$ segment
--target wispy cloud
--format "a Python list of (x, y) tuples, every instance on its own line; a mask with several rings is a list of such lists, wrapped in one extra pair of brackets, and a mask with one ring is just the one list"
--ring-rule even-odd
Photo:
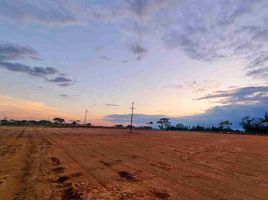
[(248, 76), (251, 76), (255, 78), (260, 78), (267, 79), (268, 77), (268, 67), (262, 67), (264, 68), (260, 68), (249, 71), (247, 73)]
[[(182, 1), (178, 7), (177, 12), (170, 10), (172, 12), (166, 17), (162, 18), (162, 21), (168, 24), (164, 35), (163, 40), (169, 47), (174, 48), (178, 47), (187, 53), (191, 57), (195, 59), (210, 60), (225, 57), (229, 57), (236, 53), (240, 56), (245, 56), (245, 54), (253, 54), (253, 49), (260, 45), (258, 36), (259, 30), (265, 28), (264, 24), (265, 18), (263, 15), (259, 15), (259, 6), (268, 6), (264, 1), (243, 1), (239, 0), (230, 2), (222, 1), (216, 1), (207, 0), (205, 1), (195, 1), (190, 3), (186, 1)], [(257, 24), (257, 27), (249, 31), (246, 27), (252, 24)], [(251, 17), (251, 20), (250, 20), (246, 17)], [(206, 12), (209, 8), (210, 12)], [(245, 24), (245, 19), (248, 22)], [(250, 37), (250, 40), (245, 39)], [(254, 23), (258, 21), (260, 23)]]
[(101, 56), (100, 58), (107, 61), (111, 60), (111, 58), (107, 56)]
[(28, 59), (26, 58), (35, 59), (40, 59), (39, 57), (39, 53), (35, 50), (30, 47), (22, 46), (15, 44), (0, 44), (0, 61), (16, 60), (21, 59)]
[(50, 79), (47, 81), (55, 83), (60, 86), (65, 87), (72, 85), (73, 85), (73, 81), (69, 78), (62, 76), (58, 76), (52, 79)]
[[(69, 78), (63, 77), (66, 75), (62, 73), (56, 68), (54, 67), (48, 67), (32, 66), (18, 62), (17, 60), (31, 59), (32, 60), (41, 60), (39, 57), (39, 53), (35, 50), (30, 47), (21, 46), (16, 44), (0, 44), (0, 68), (2, 68), (13, 72), (17, 72), (22, 73), (33, 76), (40, 77), (51, 82), (57, 83), (60, 86), (68, 86), (73, 84), (73, 81)], [(58, 76), (54, 78), (48, 78), (52, 76)]]
[[(167, 48), (172, 49), (177, 48), (181, 50), (187, 55), (193, 59), (208, 61), (224, 58), (242, 58), (247, 60), (249, 64), (253, 62), (258, 71), (246, 74), (256, 78), (267, 78), (265, 66), (259, 60), (268, 58), (262, 58), (264, 52), (267, 57), (268, 31), (267, 21), (268, 17), (268, 1), (260, 0), (255, 1), (247, 0), (228, 1), (222, 0), (216, 1), (210, 0), (198, 1), (200, 0), (186, 1), (167, 0), (163, 1), (159, 0), (156, 4), (155, 1), (132, 0), (127, 2), (127, 7), (130, 13), (132, 13), (139, 18), (129, 18), (124, 22), (130, 26), (122, 26), (127, 28), (127, 31), (132, 31), (139, 39), (144, 34), (151, 37), (160, 37)], [(265, 71), (265, 75), (260, 73)], [(130, 30), (129, 27), (135, 27)]]
[(60, 94), (59, 96), (64, 98), (68, 98), (70, 96), (66, 94)]
[(268, 102), (268, 86), (248, 86), (250, 87), (246, 87), (229, 90), (215, 92), (215, 93), (204, 96), (197, 99), (195, 100), (217, 100), (219, 103), (228, 105), (233, 104), (231, 105), (238, 104), (254, 104), (263, 102)]
[(219, 88), (222, 85), (221, 82), (214, 80), (206, 80), (202, 81), (192, 81), (184, 82), (180, 84), (171, 83), (163, 86), (163, 88), (168, 89), (180, 90), (183, 89), (190, 89), (198, 92), (202, 92), (207, 90)]
[(105, 104), (105, 106), (112, 107), (118, 107), (118, 105), (116, 104)]
[(127, 0), (126, 3), (127, 10), (131, 13), (140, 18), (144, 18), (154, 14), (155, 13), (166, 4), (169, 2), (166, 0)]
[(168, 84), (164, 86), (163, 87), (163, 88), (170, 89), (177, 89), (175, 90), (179, 89), (182, 89), (183, 87), (184, 86), (180, 84), (176, 84), (170, 83), (172, 84)]
[(268, 78), (268, 51), (264, 52), (260, 52), (259, 55), (255, 56), (255, 57), (251, 62), (247, 69), (248, 69), (248, 72), (245, 74), (248, 76), (250, 76), (254, 78), (259, 78), (264, 79), (264, 80)]
[[(143, 35), (147, 35), (146, 40), (151, 37), (162, 40), (164, 45), (169, 49), (173, 49), (177, 48), (193, 59), (208, 61), (224, 58), (241, 58), (245, 59), (250, 63), (260, 57), (263, 52), (267, 52), (268, 34), (267, 22), (268, 14), (268, 2), (264, 0), (255, 0), (257, 1), (245, 0), (230, 1), (222, 0), (217, 1), (209, 0), (200, 1), (198, 0), (189, 1), (163, 0), (128, 0), (123, 5), (123, 9), (118, 9), (116, 16), (120, 16), (115, 23), (118, 23), (122, 30), (127, 32), (131, 32), (139, 42), (131, 46), (132, 53), (139, 54), (139, 60), (148, 49), (143, 47), (144, 39)], [(126, 37), (132, 37), (128, 33)]]
[(0, 17), (15, 20), (20, 22), (29, 23), (41, 23), (51, 25), (63, 25), (76, 24), (80, 21), (76, 17), (73, 12), (76, 7), (72, 7), (70, 0), (65, 2), (58, 0), (54, 1), (50, 0), (47, 1), (37, 0), (21, 1), (19, 2), (15, 0), (9, 0), (7, 1), (0, 1)]
[(137, 60), (140, 60), (142, 57), (148, 50), (139, 43), (137, 42), (133, 42), (135, 43), (131, 43), (129, 46), (129, 50), (135, 55), (137, 55)]
[[(64, 1), (58, 0), (51, 1), (31, 0), (18, 3), (14, 0), (0, 2), (0, 17), (25, 22), (33, 22), (47, 24), (54, 24), (67, 25), (79, 23), (87, 23), (93, 20), (99, 20), (99, 22), (112, 23), (116, 26), (120, 27), (122, 31), (132, 32), (135, 38), (141, 42), (130, 46), (131, 52), (138, 55), (139, 60), (148, 49), (143, 46), (144, 34), (150, 35), (145, 39), (149, 40), (152, 37), (163, 41), (164, 45), (170, 49), (178, 48), (183, 51), (190, 57), (194, 59), (205, 60), (212, 60), (229, 57), (239, 57), (248, 59), (249, 63), (259, 57), (263, 51), (267, 52), (268, 32), (267, 24), (268, 12), (268, 1), (264, 0), (241, 0), (231, 1), (221, 0), (217, 1), (211, 0), (194, 0), (190, 1), (184, 0), (180, 1), (174, 0), (128, 0), (120, 3), (112, 1), (96, 2), (72, 1), (68, 0)], [(126, 33), (125, 37), (130, 37), (133, 42), (133, 37)]]
[(31, 75), (35, 76), (44, 77), (48, 75), (54, 75), (58, 73), (59, 73), (58, 69), (51, 67), (30, 67), (30, 66), (18, 63), (5, 62), (1, 62), (0, 60), (0, 67), (4, 68), (10, 71), (17, 72), (25, 73)]

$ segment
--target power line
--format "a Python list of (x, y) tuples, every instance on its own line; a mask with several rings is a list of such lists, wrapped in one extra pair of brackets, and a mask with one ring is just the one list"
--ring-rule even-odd
[(85, 112), (84, 125), (86, 125), (87, 115), (88, 110), (86, 108)]
[(133, 125), (133, 115), (135, 107), (134, 108), (134, 103), (133, 101), (130, 109), (131, 109), (131, 122), (130, 129), (130, 133), (132, 133)]

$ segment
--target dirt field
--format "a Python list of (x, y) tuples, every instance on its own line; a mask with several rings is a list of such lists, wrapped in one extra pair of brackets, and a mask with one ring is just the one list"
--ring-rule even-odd
[(179, 132), (136, 131), (131, 135), (126, 130), (92, 129), (20, 128), (0, 128), (0, 200), (63, 199), (177, 199), (212, 200), (221, 199), (250, 200), (257, 199), (268, 200), (268, 137), (208, 134)]

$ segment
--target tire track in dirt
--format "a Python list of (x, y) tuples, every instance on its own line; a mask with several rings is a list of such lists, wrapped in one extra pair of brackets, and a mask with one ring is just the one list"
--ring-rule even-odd
[[(148, 172), (152, 169), (149, 169), (145, 171), (136, 166), (135, 168), (134, 168), (127, 164), (120, 162), (121, 167), (119, 168), (113, 168), (112, 165), (108, 167), (109, 168), (107, 169), (120, 176), (118, 178), (122, 180), (127, 180), (125, 176), (121, 177), (120, 174), (128, 174), (128, 176), (133, 177), (129, 179), (134, 179), (139, 180), (138, 186), (139, 185), (143, 184), (146, 189), (147, 187), (147, 191), (155, 191), (150, 193), (154, 194), (158, 194), (157, 193), (158, 190), (160, 194), (163, 190), (163, 189), (152, 188), (153, 186), (148, 187), (147, 183), (141, 183), (141, 181), (149, 180), (150, 178), (148, 177), (153, 177), (155, 176)], [(105, 155), (105, 154), (92, 149), (89, 150), (94, 153), (99, 158), (103, 158), (103, 160), (109, 160), (109, 162), (105, 165), (109, 165), (109, 163), (113, 163), (113, 160), (110, 159), (110, 157)], [(82, 163), (77, 159), (74, 159), (75, 161), (76, 162), (92, 175), (100, 182), (98, 177), (91, 172), (87, 168), (86, 166), (84, 167)], [(183, 185), (183, 183), (179, 182), (174, 178), (174, 183), (175, 181), (177, 185), (178, 183), (179, 188), (184, 187), (184, 190), (189, 190), (189, 189), (188, 185)], [(127, 158), (129, 158), (129, 154), (123, 151), (116, 148), (112, 148), (114, 149), (112, 150), (120, 153)], [(74, 157), (70, 155), (71, 153), (75, 154), (74, 152), (70, 152), (68, 149), (69, 145), (68, 144), (66, 149), (65, 145), (60, 145), (67, 154), (71, 157)], [(90, 146), (91, 146), (91, 144), (97, 145), (96, 144), (102, 145), (102, 143), (86, 141), (85, 145)], [(140, 179), (139, 174), (143, 171), (147, 173), (147, 178), (141, 178)], [(56, 135), (60, 138), (63, 136), (59, 134), (61, 133), (53, 133), (53, 138), (52, 140), (56, 143), (58, 143), (54, 140), (56, 139), (55, 135)], [(154, 170), (151, 171), (153, 171), (158, 174), (159, 174), (159, 170)], [(105, 185), (108, 183), (102, 183), (102, 184), (106, 189)], [(193, 191), (189, 191), (189, 193), (193, 193)], [(169, 192), (165, 191), (167, 195), (168, 193)], [(81, 144), (77, 144), (75, 145), (79, 145)], [(136, 159), (137, 157), (133, 158)], [(136, 163), (139, 162), (138, 160)], [(145, 157), (144, 160), (146, 160)], [(96, 162), (98, 162), (97, 159)], [(124, 170), (122, 168), (123, 166)]]
[(13, 168), (13, 165), (20, 164), (18, 163), (21, 158), (21, 152), (23, 152), (25, 147), (24, 140), (17, 137), (23, 131), (18, 131), (18, 129), (2, 129), (1, 127), (0, 132), (0, 185), (0, 199), (12, 199), (13, 192), (16, 190), (15, 175), (14, 176), (15, 173), (19, 174), (19, 169)]
[[(37, 134), (40, 141), (39, 140), (40, 151), (39, 172), (40, 179), (39, 182), (42, 181), (45, 183), (47, 190), (45, 196), (46, 198), (39, 196), (38, 200), (40, 198), (48, 200), (56, 200), (60, 199), (65, 200), (82, 200), (82, 194), (74, 187), (71, 178), (77, 177), (81, 175), (81, 173), (76, 173), (69, 175), (64, 174), (66, 168), (62, 166), (63, 162), (56, 157), (51, 157), (48, 161), (47, 153), (50, 148), (57, 148), (57, 145), (46, 138), (38, 128), (35, 132), (36, 136)], [(51, 175), (52, 172), (52, 177)]]
[(19, 177), (20, 186), (14, 194), (13, 200), (30, 200), (37, 199), (37, 197), (32, 181), (29, 179), (32, 177), (34, 169), (34, 160), (36, 148), (33, 137), (31, 134), (25, 134), (25, 131), (24, 131), (19, 134), (17, 138), (25, 138), (27, 141), (27, 152), (25, 156), (25, 160), (24, 165), (22, 171), (21, 177)]
[[(60, 148), (73, 162), (78, 164), (81, 168), (87, 172), (90, 176), (96, 180), (98, 184), (105, 188), (105, 184), (99, 181), (97, 177), (90, 172), (90, 170), (89, 170), (84, 166), (76, 159), (67, 152), (65, 150), (62, 145), (61, 145), (54, 139), (52, 139), (51, 136), (48, 140), (53, 143), (53, 144), (55, 147), (56, 148)], [(57, 134), (56, 132), (55, 134)]]
[[(139, 157), (139, 161), (137, 160), (133, 162), (128, 160), (128, 164), (120, 160), (113, 160), (108, 156), (101, 152), (99, 152), (95, 150), (90, 149), (90, 151), (94, 153), (100, 159), (101, 159), (99, 162), (106, 166), (108, 169), (119, 175), (120, 179), (121, 180), (130, 182), (134, 185), (136, 181), (136, 184), (145, 188), (146, 188), (146, 191), (157, 196), (157, 194), (164, 193), (165, 193), (166, 198), (170, 198), (171, 195), (168, 193), (170, 192), (165, 189), (161, 189), (161, 187), (156, 187), (148, 183), (154, 179), (155, 179), (155, 175), (153, 174), (158, 174), (162, 171), (163, 167), (160, 167), (161, 171), (154, 168), (150, 168), (148, 164), (146, 171), (144, 168), (140, 168), (139, 165), (141, 162), (141, 160), (148, 161), (144, 158)], [(185, 191), (189, 190), (189, 185), (186, 185), (180, 182), (174, 177), (173, 182), (174, 180), (173, 185), (172, 187), (179, 186), (176, 188), (184, 188)], [(124, 157), (129, 158), (129, 157), (125, 152), (118, 150), (114, 149), (112, 150), (119, 153), (123, 153)], [(191, 193), (198, 193), (195, 191), (191, 191)], [(134, 167), (129, 164), (135, 164), (135, 167)], [(158, 180), (155, 180), (157, 183), (160, 177), (157, 177)], [(121, 166), (117, 166), (117, 164), (119, 165)], [(145, 161), (143, 164), (146, 163)], [(98, 162), (97, 159), (96, 162)], [(134, 160), (136, 159), (135, 157)]]
[[(230, 187), (235, 186), (230, 182), (232, 184), (228, 185), (227, 183), (235, 178), (233, 174), (227, 174), (219, 169), (214, 167), (221, 167), (221, 163), (217, 163), (216, 162), (217, 166), (212, 166), (200, 161), (202, 158), (201, 154), (207, 154), (203, 157), (206, 159), (208, 155), (214, 155), (216, 154), (208, 154), (211, 151), (218, 151), (216, 147), (210, 145), (199, 148), (195, 146), (198, 145), (193, 143), (192, 147), (192, 151), (188, 153), (190, 156), (194, 156), (195, 160), (191, 161), (187, 160), (185, 161), (183, 166), (179, 165), (181, 163), (176, 163), (177, 167), (177, 170), (183, 170), (178, 173), (180, 174), (184, 174), (187, 176), (192, 172), (187, 169), (187, 167), (194, 170), (194, 174), (188, 177), (182, 177), (188, 180), (186, 186), (192, 193), (196, 193), (196, 189), (200, 188), (201, 189), (197, 195), (189, 195), (189, 199), (194, 196), (200, 196), (205, 197), (212, 199), (217, 199), (218, 195), (223, 196), (217, 193), (222, 190), (232, 191), (232, 193), (227, 195), (224, 199), (231, 198), (235, 197), (232, 195), (238, 195), (237, 199), (246, 199), (243, 197), (247, 197), (251, 199), (261, 199), (254, 195), (251, 195), (244, 187), (241, 191), (234, 190)], [(90, 135), (79, 138), (83, 143), (75, 143), (69, 142), (73, 140), (75, 141), (79, 141), (78, 138), (79, 134), (72, 130), (72, 134), (64, 134), (64, 130), (60, 130), (59, 133), (55, 135), (55, 140), (60, 141), (59, 144), (63, 149), (63, 151), (69, 153), (71, 157), (75, 157), (81, 165), (88, 169), (89, 166), (89, 165), (85, 164), (90, 161), (97, 162), (99, 157), (101, 162), (102, 160), (102, 164), (108, 168), (114, 167), (114, 159), (111, 159), (113, 155), (119, 154), (118, 156), (119, 158), (123, 156), (123, 158), (127, 158), (128, 154), (136, 150), (133, 148), (128, 148), (131, 141), (125, 138), (123, 139), (117, 144), (121, 144), (121, 142), (125, 142), (126, 146), (125, 147), (129, 150), (125, 151), (121, 150), (125, 148), (121, 146), (118, 149), (116, 145), (110, 146), (105, 146), (105, 144), (112, 144), (119, 138), (115, 137), (109, 138), (114, 141), (110, 141), (106, 143), (101, 140), (105, 140), (108, 137), (97, 138), (95, 133), (92, 138)], [(165, 166), (165, 163), (159, 164), (159, 166), (153, 166), (151, 169), (148, 165), (149, 162), (149, 166), (151, 161), (156, 159), (151, 159), (145, 158), (155, 153), (149, 152), (146, 154), (147, 152), (141, 152), (147, 155), (137, 157), (130, 160), (126, 159), (128, 164), (131, 164), (126, 166), (124, 163), (120, 163), (126, 167), (129, 167), (138, 166), (134, 168), (137, 169), (139, 166), (139, 162), (143, 162), (147, 166), (142, 170), (149, 170), (153, 169), (152, 174), (157, 174), (158, 179), (160, 175), (157, 173), (160, 172), (164, 177), (165, 173), (162, 172), (169, 168), (168, 166)], [(206, 182), (200, 182), (201, 175), (200, 178), (196, 172), (199, 171), (202, 176), (207, 176), (206, 173), (209, 169), (210, 173), (221, 175), (223, 183), (222, 185), (217, 185), (216, 188), (210, 185), (206, 187), (206, 186), (201, 185)], [(75, 151), (75, 146), (77, 146), (77, 150), (81, 150), (80, 146), (84, 145), (90, 146), (86, 148), (82, 148), (82, 152), (92, 152), (88, 154), (96, 155), (95, 158), (89, 158), (88, 162), (84, 162), (81, 158), (86, 158), (85, 154), (81, 157), (77, 157)], [(170, 152), (166, 155), (169, 161), (178, 161), (178, 157), (182, 154), (187, 154), (187, 152), (174, 152), (172, 155), (172, 148)], [(178, 186), (181, 187), (180, 180), (174, 180), (178, 178), (178, 176), (171, 177), (173, 172), (174, 175), (174, 169), (173, 171), (169, 176), (167, 180), (171, 180), (173, 186), (176, 181), (180, 181), (179, 182)], [(235, 164), (235, 160), (232, 156), (229, 160), (234, 162), (225, 164), (230, 167)], [(139, 140), (141, 142), (144, 144), (140, 148), (146, 147), (147, 143)], [(186, 197), (185, 192), (188, 190), (183, 188), (181, 189), (184, 191), (183, 196)], [(210, 188), (214, 188), (218, 191), (210, 191)], [(113, 153), (109, 153), (109, 148), (112, 148)], [(212, 183), (219, 183), (215, 182), (206, 179), (205, 181), (208, 181)], [(113, 172), (117, 172), (117, 165)], [(158, 145), (158, 140), (153, 143)], [(180, 146), (181, 151), (185, 151)], [(49, 135), (53, 137), (54, 133)], [(69, 146), (64, 145), (65, 143), (70, 145)], [(134, 143), (134, 146), (140, 143)], [(196, 188), (194, 191), (192, 189), (193, 187)], [(103, 144), (104, 148), (100, 146)], [(147, 150), (151, 148), (148, 146)], [(169, 143), (171, 141), (165, 141)], [(212, 196), (211, 193), (215, 193)], [(213, 159), (212, 157), (208, 159)], [(71, 145), (74, 145), (73, 148)], [(95, 149), (93, 148), (98, 147)], [(107, 155), (104, 154), (108, 153)], [(168, 150), (170, 149), (165, 149)], [(216, 177), (211, 177), (214, 178)], [(241, 177), (236, 177), (239, 178)], [(218, 182), (218, 177), (217, 180)]]
[[(217, 194), (215, 194), (213, 195), (209, 190), (201, 189), (203, 190), (199, 191), (199, 194), (206, 194), (207, 198), (209, 196), (213, 199), (217, 197)], [(178, 180), (174, 179), (173, 182), (176, 182), (179, 183), (180, 186), (184, 186), (189, 189), (190, 187), (191, 189), (191, 185), (185, 183), (180, 181), (178, 182)], [(238, 191), (241, 195), (245, 195), (250, 196), (254, 199), (258, 198), (257, 197), (252, 195), (251, 194), (246, 192), (247, 193), (240, 191), (242, 192)], [(197, 178), (200, 176), (190, 175), (186, 175), (188, 176), (184, 178), (190, 177)], [(184, 172), (189, 174), (189, 171), (184, 171), (186, 170), (182, 168), (181, 167), (180, 172)], [(118, 151), (118, 149), (114, 148), (113, 147), (113, 151), (117, 150), (119, 153), (120, 151), (120, 150)], [(143, 159), (146, 163), (147, 160), (143, 158), (139, 158), (139, 159)], [(193, 164), (198, 164), (195, 162), (190, 162)], [(203, 169), (203, 166), (198, 166), (202, 168), (199, 169)], [(200, 173), (204, 171), (202, 170), (201, 170), (199, 174), (202, 174)], [(210, 150), (206, 150), (204, 152), (208, 151)], [(215, 180), (214, 177), (212, 181)], [(103, 152), (102, 155), (104, 155)], [(162, 168), (161, 165), (160, 168)], [(194, 192), (198, 192), (196, 191), (194, 191)], [(215, 170), (217, 169), (212, 169)], [(193, 194), (193, 190), (192, 192)], [(211, 146), (210, 147), (211, 149)], [(209, 194), (211, 195), (208, 195)]]
[[(213, 199), (217, 197), (217, 194), (212, 195), (208, 190), (205, 190), (203, 189), (197, 193), (202, 194), (206, 194), (207, 198), (209, 193), (211, 197)], [(180, 186), (184, 185), (187, 189), (188, 187), (188, 190), (191, 190), (191, 185), (187, 184), (186, 184), (182, 181), (183, 182), (179, 181), (179, 182), (175, 179), (172, 181), (175, 182), (179, 183), (179, 187)], [(113, 148), (113, 151), (116, 150), (119, 152), (123, 152), (115, 148)], [(255, 199), (256, 197), (253, 196), (249, 194), (245, 194), (249, 196), (250, 196)], [(106, 156), (102, 153), (100, 153), (100, 155), (105, 157)], [(204, 171), (203, 168), (203, 166), (200, 166), (202, 170), (201, 171), (201, 172)], [(98, 152), (91, 149), (91, 151), (93, 151), (97, 154)], [(91, 146), (90, 145), (90, 142), (87, 142), (87, 145)], [(189, 174), (189, 171), (182, 170), (184, 171)], [(196, 162), (192, 162), (192, 164), (197, 164)], [(194, 192), (192, 191), (188, 191), (192, 193)], [(91, 143), (92, 144), (96, 144), (95, 142), (93, 143)], [(206, 149), (205, 151), (210, 151)], [(106, 158), (108, 158), (107, 155)], [(198, 191), (193, 191), (196, 192)], [(242, 194), (244, 195), (243, 192)], [(77, 145), (79, 145), (78, 143)], [(172, 178), (171, 176), (170, 178)], [(211, 146), (210, 147), (211, 149)]]
[(25, 141), (25, 146), (23, 158), (23, 167), (20, 173), (17, 178), (18, 185), (16, 191), (13, 196), (13, 200), (31, 200), (36, 199), (41, 200), (46, 199), (46, 193), (44, 189), (50, 187), (44, 183), (45, 170), (46, 166), (45, 157), (47, 149), (47, 143), (40, 136), (38, 129), (33, 129), (27, 128), (19, 134), (18, 134), (16, 138)]
[(55, 187), (59, 189), (55, 190), (55, 188), (50, 195), (48, 199), (50, 200), (54, 200), (56, 196), (61, 196), (61, 199), (64, 200), (82, 200), (84, 199), (82, 194), (73, 186), (72, 177), (74, 176), (64, 174), (65, 170), (65, 168), (61, 165), (63, 164), (59, 159), (55, 157), (51, 157), (51, 163), (52, 167), (51, 170), (53, 173), (54, 174), (51, 180), (51, 182), (55, 185), (57, 185)]
[[(93, 188), (102, 188), (101, 190), (109, 196), (113, 195), (109, 194), (109, 190), (104, 183), (99, 180), (95, 175), (82, 164), (73, 156), (66, 152), (62, 145), (59, 144), (54, 138), (52, 139), (51, 137), (47, 137), (46, 140), (53, 144), (53, 148), (57, 148), (61, 150), (71, 161), (80, 167), (80, 169), (88, 174), (90, 179), (94, 178), (93, 179), (97, 185), (95, 185), (95, 183)], [(62, 195), (62, 199), (71, 200), (77, 199), (78, 200), (82, 199), (87, 197), (83, 197), (88, 193), (85, 193), (81, 192), (73, 186), (78, 184), (68, 183), (67, 182), (67, 187), (63, 186), (65, 189), (60, 192)], [(61, 184), (72, 178), (78, 177), (82, 175), (81, 171), (73, 174), (61, 176), (52, 181)], [(52, 158), (53, 162), (59, 167), (55, 168), (54, 167), (54, 171), (62, 170), (63, 167), (58, 164), (62, 164), (58, 159), (58, 161), (54, 158)], [(59, 196), (59, 191), (55, 191), (55, 186), (53, 192), (53, 193), (50, 197), (51, 200), (53, 199), (53, 196)], [(107, 199), (105, 198), (99, 198), (102, 199)]]
[[(88, 167), (84, 165), (81, 161), (75, 158), (64, 145), (59, 145), (57, 141), (55, 141), (56, 139), (55, 134), (57, 135), (58, 133), (53, 134), (54, 137), (53, 138), (49, 138), (49, 140), (53, 140), (53, 143), (60, 147), (64, 152), (69, 157), (83, 169), (93, 177), (94, 177), (97, 182), (105, 189), (109, 196), (109, 192), (110, 192), (114, 193), (113, 189), (108, 185), (107, 186), (107, 182), (104, 182), (100, 180), (100, 177), (99, 177), (90, 171), (92, 171), (92, 169), (88, 169)], [(116, 174), (117, 174), (118, 180), (131, 182), (135, 181), (141, 181), (140, 178), (137, 177), (137, 173), (134, 172), (134, 170), (132, 170), (133, 172), (126, 171), (117, 169), (109, 168), (107, 169)], [(127, 192), (122, 192), (120, 195), (120, 197), (122, 193), (122, 199), (125, 199), (124, 196), (134, 196), (137, 194), (131, 193), (131, 195)], [(127, 167), (124, 167), (130, 169), (130, 167), (125, 165)], [(156, 191), (156, 189), (152, 190), (155, 191)], [(113, 196), (111, 193), (110, 196)], [(98, 154), (97, 152), (94, 153)]]
[[(107, 169), (118, 175), (118, 180), (122, 181), (126, 181), (132, 184), (134, 184), (142, 187), (147, 189), (144, 191), (144, 195), (147, 194), (147, 197), (154, 195), (154, 198), (158, 198), (162, 199), (160, 194), (165, 194), (163, 198), (167, 200), (170, 196), (170, 195), (167, 190), (154, 188), (152, 186), (148, 186), (148, 181), (147, 183), (143, 183), (143, 181), (146, 181), (150, 179), (149, 177), (153, 177), (154, 176), (147, 171), (146, 173), (147, 173), (146, 177), (142, 176), (140, 176), (143, 171), (143, 170), (131, 167), (130, 165), (124, 163), (120, 160), (116, 160), (115, 162), (108, 156), (95, 150), (90, 149), (91, 153), (92, 152), (96, 155), (98, 155), (98, 158), (108, 161), (106, 162), (98, 161), (107, 167)], [(71, 156), (69, 150), (63, 147), (65, 152)], [(121, 166), (119, 167), (114, 168), (114, 164), (118, 164)], [(132, 191), (131, 196), (139, 195), (141, 194), (136, 194)], [(128, 193), (122, 191), (123, 196), (128, 195)], [(81, 164), (82, 165), (79, 160), (75, 160)], [(96, 162), (98, 162), (97, 159)], [(111, 190), (111, 188), (108, 189)], [(106, 182), (105, 185), (107, 184)]]
[[(133, 158), (131, 161), (128, 161), (129, 164), (129, 162), (137, 165), (136, 166), (135, 168), (134, 168), (128, 164), (127, 164), (123, 162), (119, 162), (122, 168), (123, 165), (125, 169), (130, 169), (128, 170), (133, 171), (129, 173), (132, 174), (138, 175), (134, 172), (138, 171), (139, 172), (143, 171), (147, 174), (147, 178), (143, 179), (143, 180), (147, 179), (148, 180), (154, 177), (155, 176), (151, 173), (153, 170), (154, 174), (159, 174), (159, 172), (167, 170), (169, 170), (168, 166), (159, 166), (159, 168), (162, 170), (160, 171), (154, 168), (150, 168), (150, 162), (145, 158), (143, 158), (139, 156), (139, 160), (135, 161), (132, 161), (137, 159), (137, 156), (129, 156), (129, 153), (126, 152), (121, 150), (114, 147), (113, 148), (113, 152), (117, 152), (116, 156), (121, 154), (121, 157), (125, 157), (126, 159)], [(99, 161), (108, 167), (109, 167), (109, 170), (111, 170), (116, 173), (117, 173), (121, 172), (120, 168), (113, 168), (113, 163), (114, 165), (117, 161), (112, 160), (111, 158), (103, 153), (92, 149), (87, 149), (94, 153), (94, 155), (98, 155), (97, 157), (103, 159)], [(141, 161), (142, 159), (142, 163), (145, 164), (147, 163), (149, 168), (148, 169), (144, 171), (144, 169), (143, 170), (138, 167)], [(183, 186), (183, 184), (181, 182), (177, 182), (177, 180), (174, 176), (174, 181), (178, 183), (180, 185), (178, 186)], [(93, 146), (90, 144), (96, 144), (94, 143), (87, 142), (86, 146)], [(69, 151), (67, 148), (65, 151)], [(159, 163), (159, 165), (161, 164), (163, 165), (163, 163)], [(184, 185), (186, 187), (188, 187), (188, 185)]]

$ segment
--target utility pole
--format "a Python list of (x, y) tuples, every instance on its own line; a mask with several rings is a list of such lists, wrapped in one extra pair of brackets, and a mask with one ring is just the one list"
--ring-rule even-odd
[(84, 125), (86, 125), (87, 115), (88, 110), (86, 108), (85, 112)]
[(131, 122), (130, 129), (130, 133), (132, 133), (133, 125), (133, 115), (135, 107), (134, 108), (134, 103), (133, 101), (130, 109), (131, 109)]

